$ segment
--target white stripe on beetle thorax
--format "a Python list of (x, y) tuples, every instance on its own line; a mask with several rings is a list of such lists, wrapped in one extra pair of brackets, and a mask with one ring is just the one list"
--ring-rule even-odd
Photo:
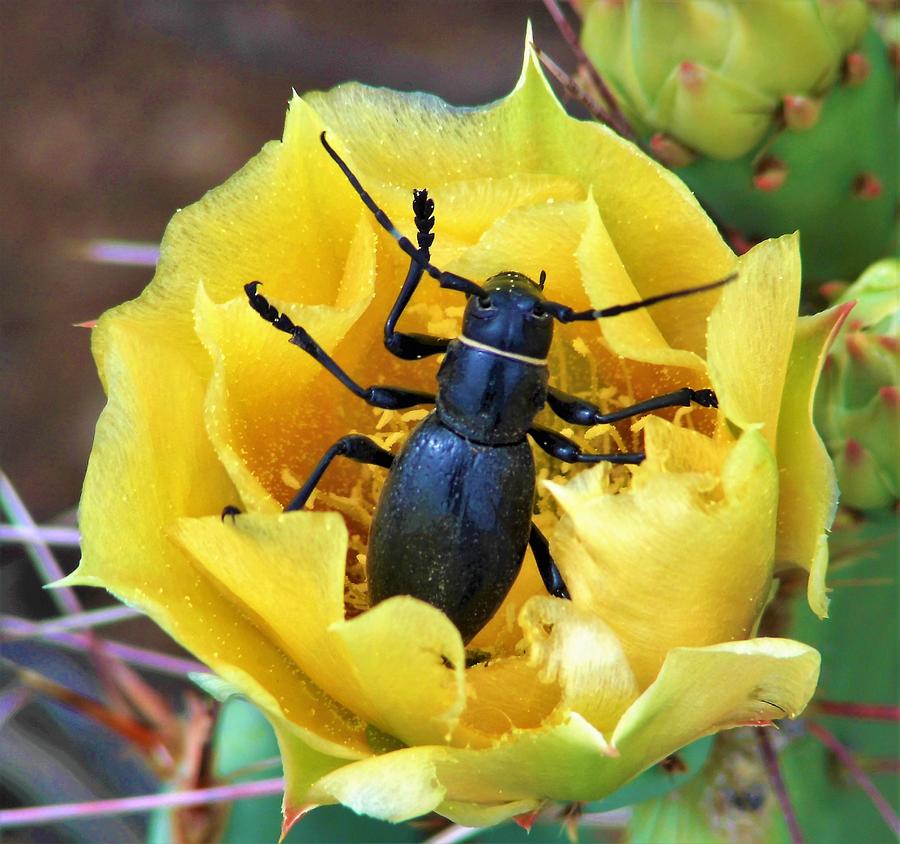
[(522, 363), (537, 366), (547, 366), (546, 358), (537, 358), (519, 354), (497, 348), (474, 340), (463, 335), (458, 335), (457, 340), (462, 343), (472, 348)]

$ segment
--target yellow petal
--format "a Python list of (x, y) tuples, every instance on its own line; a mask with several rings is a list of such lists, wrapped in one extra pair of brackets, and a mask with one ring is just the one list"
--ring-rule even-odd
[(261, 629), (268, 629), (281, 648), (315, 683), (350, 707), (359, 693), (346, 671), (334, 671), (335, 661), (340, 667), (345, 661), (343, 652), (327, 633), (328, 626), (344, 620), (344, 567), (347, 543), (347, 532), (340, 514), (297, 512), (274, 516), (245, 514), (232, 521), (215, 517), (177, 520), (171, 531), (172, 537), (192, 556), (197, 567), (253, 619)]
[(373, 723), (386, 732), (409, 744), (440, 742), (448, 739), (464, 707), (465, 697), (464, 683), (465, 653), (459, 631), (441, 611), (409, 596), (397, 596), (381, 603), (352, 620), (334, 625), (331, 631), (345, 646), (353, 673), (368, 699), (367, 710)]
[(496, 811), (498, 803), (533, 800), (592, 800), (605, 796), (650, 765), (700, 736), (750, 721), (800, 713), (814, 691), (819, 669), (819, 653), (791, 640), (759, 639), (696, 649), (679, 649), (671, 653), (658, 679), (625, 713), (614, 735), (618, 755), (610, 755), (610, 747), (602, 735), (577, 714), (571, 714), (560, 723), (544, 729), (515, 731), (491, 748), (477, 750), (442, 747), (409, 748), (349, 764), (322, 777), (306, 796), (312, 802), (340, 801), (355, 811), (398, 822), (447, 805), (451, 810), (460, 803), (480, 804)]
[[(773, 454), (759, 431), (745, 432), (735, 445), (714, 441), (654, 417), (644, 422), (647, 461), (635, 469), (631, 488), (614, 495), (602, 492), (604, 469), (583, 472), (565, 486), (547, 483), (566, 515), (553, 535), (552, 549), (576, 604), (590, 609), (616, 632), (642, 689), (655, 677), (668, 651), (674, 647), (707, 645), (748, 636), (767, 594), (772, 571), (778, 476)], [(692, 468), (677, 462), (685, 452), (699, 455)], [(676, 457), (670, 471), (662, 470), (672, 454)]]
[[(585, 199), (586, 191), (584, 185), (566, 176), (547, 173), (520, 173), (501, 177), (487, 176), (481, 178), (436, 182), (440, 177), (437, 173), (427, 180), (430, 196), (434, 199), (440, 227), (434, 246), (435, 257), (441, 266), (448, 265), (468, 248), (476, 244), (492, 226), (516, 209), (552, 207), (558, 203), (574, 202)], [(413, 231), (409, 210), (409, 191), (379, 184), (377, 189), (386, 204), (402, 212), (395, 220), (403, 231)], [(530, 249), (542, 247), (542, 241), (530, 241), (525, 252), (520, 249), (502, 269), (514, 267), (527, 275), (536, 269), (529, 255)]]
[(778, 457), (781, 481), (776, 558), (779, 564), (794, 564), (809, 571), (808, 599), (811, 607), (820, 618), (827, 617), (828, 602), (825, 587), (828, 552), (826, 537), (835, 513), (838, 494), (833, 464), (813, 424), (812, 407), (816, 387), (827, 350), (852, 308), (852, 303), (838, 306), (815, 315), (798, 319), (781, 406), (778, 430)]
[(351, 621), (344, 622), (344, 566), (348, 535), (339, 514), (294, 512), (276, 516), (243, 514), (233, 523), (216, 518), (180, 520), (173, 534), (210, 578), (296, 663), (321, 689), (354, 714), (407, 743), (440, 742), (450, 733), (463, 707), (464, 650), (458, 631), (441, 612), (410, 597), (389, 600)]
[(454, 271), (471, 278), (487, 278), (501, 271), (513, 269), (537, 280), (542, 270), (548, 274), (545, 292), (548, 297), (577, 306), (587, 305), (574, 261), (574, 255), (588, 219), (589, 209), (594, 206), (592, 201), (581, 199), (577, 201), (556, 201), (525, 208), (516, 208), (494, 221), (474, 246), (465, 252), (452, 266)]
[(600, 619), (568, 602), (540, 594), (528, 599), (521, 611), (518, 620), (526, 652), (474, 666), (466, 672), (468, 701), (461, 722), (453, 737), (453, 745), (485, 747), (510, 730), (532, 728), (574, 710), (602, 732), (613, 728), (621, 714), (638, 695), (637, 682), (615, 634)]
[[(590, 307), (600, 309), (637, 300), (642, 296), (630, 278), (595, 203), (591, 202), (588, 206), (583, 236), (578, 246), (576, 256), (582, 280), (590, 301)], [(600, 327), (603, 335), (615, 353), (623, 357), (659, 365), (678, 366), (705, 371), (705, 362), (691, 351), (672, 349), (656, 323), (657, 308), (638, 310), (600, 321)], [(705, 323), (705, 314), (699, 319), (701, 326)], [(691, 318), (684, 313), (684, 319)]]
[(339, 296), (347, 252), (354, 237), (353, 225), (361, 213), (358, 199), (336, 189), (345, 179), (336, 168), (323, 166), (325, 156), (317, 137), (324, 128), (312, 109), (295, 96), (287, 113), (282, 142), (270, 142), (237, 173), (198, 202), (179, 212), (166, 229), (157, 277), (145, 293), (146, 305), (190, 315), (197, 286), (201, 281), (215, 302), (230, 300), (248, 280), (263, 280), (270, 295), (310, 304), (334, 304)]
[(541, 682), (539, 666), (530, 663), (526, 656), (520, 653), (516, 656), (498, 659), (472, 666), (466, 672), (467, 706), (451, 741), (455, 746), (488, 747), (512, 729), (536, 728), (559, 707), (562, 696), (560, 686), (555, 682)]
[(802, 712), (814, 693), (819, 676), (820, 654), (806, 645), (788, 639), (759, 638), (699, 648), (676, 648), (669, 654), (656, 680), (624, 715), (613, 735), (613, 742), (624, 756), (642, 758), (644, 767), (703, 735), (756, 721), (767, 721), (785, 717), (794, 718)]
[(602, 733), (611, 732), (622, 714), (638, 696), (639, 691), (636, 679), (616, 635), (601, 619), (568, 601), (537, 595), (527, 603), (520, 616), (520, 622), (530, 646), (529, 659), (540, 668), (539, 680), (543, 683), (557, 683), (562, 691), (560, 706), (561, 710), (577, 712)]
[(362, 726), (322, 700), (323, 694), (303, 676), (282, 649), (169, 539), (166, 531), (179, 517), (218, 514), (235, 494), (208, 441), (202, 425), (203, 384), (209, 373), (197, 370), (180, 348), (172, 348), (156, 323), (103, 318), (104, 370), (111, 398), (99, 421), (80, 508), (80, 521), (84, 536), (82, 565), (66, 582), (106, 587), (124, 601), (142, 609), (226, 680), (239, 687), (270, 713), (291, 719), (315, 746), (346, 758), (369, 753)]
[[(349, 391), (307, 354), (289, 342), (289, 337), (262, 320), (249, 306), (241, 286), (236, 287), (230, 300), (216, 305), (202, 283), (198, 287), (195, 306), (196, 332), (212, 359), (213, 371), (205, 401), (205, 416), (210, 438), (238, 489), (244, 506), (250, 510), (281, 511), (276, 498), (286, 504), (295, 493), (285, 483), (285, 476), (306, 479), (323, 452), (347, 430), (329, 430), (321, 425), (322, 404), (342, 405)], [(274, 300), (298, 325), (302, 325), (329, 352), (333, 354), (373, 299), (375, 240), (367, 220), (359, 225), (348, 255), (343, 286), (355, 294), (345, 294), (340, 305), (299, 306)], [(260, 292), (270, 295), (267, 282)]]
[(800, 263), (797, 235), (787, 235), (777, 239), (763, 242), (741, 257), (738, 268), (739, 279), (725, 287), (709, 319), (708, 342), (708, 360), (710, 377), (717, 394), (720, 406), (730, 421), (745, 429), (755, 424), (761, 424), (763, 434), (774, 451), (779, 411), (793, 338), (800, 288)]
[(604, 738), (577, 714), (571, 714), (562, 724), (543, 730), (517, 731), (491, 749), (475, 750), (431, 746), (399, 750), (345, 767), (325, 776), (312, 787), (308, 796), (313, 801), (337, 800), (359, 812), (394, 821), (404, 820), (435, 809), (446, 799), (456, 802), (493, 805), (501, 802), (534, 799), (541, 794), (560, 799), (578, 799), (585, 794), (595, 795), (609, 786), (611, 768), (606, 766), (609, 747)]
[(373, 758), (374, 765), (360, 766), (343, 775), (341, 768), (324, 776), (314, 784), (305, 798), (313, 803), (327, 803), (338, 802), (361, 814), (367, 814), (390, 822), (402, 822), (432, 811), (443, 801), (447, 793), (437, 778), (435, 758), (446, 759), (444, 748), (423, 747), (397, 751)]

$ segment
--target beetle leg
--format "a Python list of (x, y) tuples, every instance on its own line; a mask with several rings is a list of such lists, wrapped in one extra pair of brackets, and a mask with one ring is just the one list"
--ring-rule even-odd
[[(415, 292), (424, 273), (424, 266), (418, 261), (412, 258), (408, 273), (384, 326), (384, 343), (389, 352), (402, 359), (409, 360), (416, 360), (446, 351), (450, 340), (417, 333), (402, 333), (395, 330), (396, 324)], [(430, 259), (429, 248), (435, 238), (431, 231), (434, 225), (434, 201), (428, 197), (427, 189), (413, 191), (413, 207), (419, 250), (426, 261)]]
[(324, 130), (320, 135), (322, 145), (341, 170), (363, 203), (372, 213), (377, 221), (396, 241), (401, 249), (415, 262), (419, 263), (428, 274), (437, 281), (442, 288), (462, 291), (468, 296), (473, 295), (480, 296), (484, 294), (483, 288), (478, 284), (454, 273), (440, 270), (425, 257), (421, 249), (416, 249), (409, 240), (398, 231), (390, 219), (365, 190), (353, 172), (327, 141)]
[(547, 540), (536, 524), (532, 523), (528, 542), (534, 555), (540, 575), (548, 593), (556, 597), (571, 600), (571, 596), (559, 570), (551, 554)]
[(388, 409), (403, 409), (417, 405), (434, 403), (435, 399), (434, 394), (397, 387), (376, 385), (364, 387), (356, 383), (310, 335), (305, 329), (294, 324), (286, 314), (280, 312), (261, 294), (256, 291), (261, 282), (253, 281), (244, 286), (250, 305), (264, 319), (280, 330), (290, 335), (290, 342), (299, 347), (317, 361), (352, 392), (372, 406)]
[(302, 510), (307, 501), (333, 459), (338, 455), (346, 457), (360, 463), (380, 466), (390, 470), (394, 460), (394, 455), (367, 437), (359, 435), (347, 435), (339, 440), (328, 449), (304, 484), (286, 508), (284, 512)]
[(718, 401), (714, 392), (708, 389), (696, 390), (685, 388), (663, 395), (605, 414), (594, 404), (566, 393), (551, 386), (548, 390), (547, 403), (553, 412), (562, 419), (573, 424), (588, 425), (611, 423), (619, 420), (662, 408), (680, 406), (690, 406), (692, 402), (704, 407), (718, 407)]
[(640, 464), (645, 458), (644, 452), (603, 454), (585, 453), (578, 444), (559, 433), (551, 429), (540, 426), (533, 426), (528, 432), (538, 446), (552, 456), (569, 463), (591, 463), (608, 462), (616, 464)]

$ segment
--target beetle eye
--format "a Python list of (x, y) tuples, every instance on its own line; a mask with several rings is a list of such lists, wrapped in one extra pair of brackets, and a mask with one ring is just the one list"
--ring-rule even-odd
[(535, 305), (528, 316), (532, 319), (544, 321), (548, 317), (548, 313), (539, 305)]
[(499, 312), (497, 307), (492, 301), (490, 295), (487, 294), (477, 297), (467, 311), (474, 318), (482, 320), (489, 320), (495, 318)]

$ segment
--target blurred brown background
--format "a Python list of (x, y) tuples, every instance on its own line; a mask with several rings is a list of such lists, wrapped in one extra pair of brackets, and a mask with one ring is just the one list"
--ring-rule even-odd
[(456, 104), (480, 104), (505, 94), (518, 77), (527, 18), (533, 19), (538, 41), (561, 60), (569, 58), (541, 3), (522, 0), (343, 0), (287, 2), (191, 2), (172, 0), (93, 2), (3, 0), (0, 30), (0, 100), (3, 104), (0, 209), (3, 293), (0, 308), (0, 393), (2, 400), (0, 463), (38, 520), (49, 520), (76, 504), (102, 396), (90, 357), (88, 330), (71, 327), (138, 293), (151, 277), (150, 269), (91, 264), (75, 257), (78, 244), (98, 237), (157, 241), (174, 210), (191, 202), (232, 173), (268, 139), (279, 137), (290, 91), (326, 88), (350, 79), (407, 90), (429, 90)]

